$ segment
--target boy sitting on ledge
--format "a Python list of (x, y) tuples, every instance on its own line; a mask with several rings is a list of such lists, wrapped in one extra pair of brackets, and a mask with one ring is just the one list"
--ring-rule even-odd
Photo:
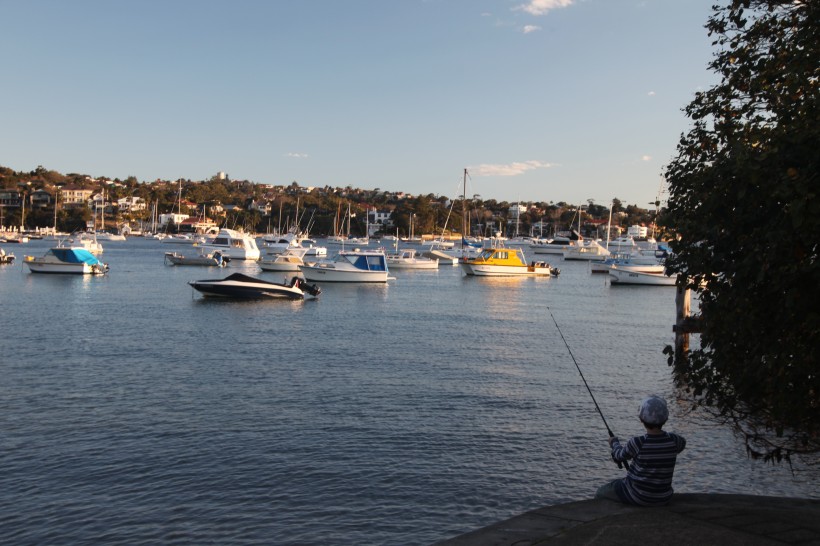
[(673, 491), (671, 484), (677, 455), (685, 448), (686, 442), (682, 436), (661, 430), (668, 418), (668, 409), (665, 401), (657, 396), (651, 396), (641, 403), (638, 415), (646, 430), (646, 434), (633, 437), (623, 446), (615, 436), (609, 438), (613, 461), (621, 463), (631, 461), (626, 477), (614, 480), (600, 487), (596, 493), (596, 498), (605, 498), (616, 501), (641, 506), (655, 506), (667, 504), (672, 497)]

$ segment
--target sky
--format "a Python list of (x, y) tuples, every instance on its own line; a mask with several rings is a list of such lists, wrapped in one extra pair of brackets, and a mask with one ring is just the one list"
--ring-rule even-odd
[(362, 188), (457, 197), (462, 193), (463, 169), (468, 169), (467, 195), (500, 201), (534, 201), (608, 204), (613, 198), (645, 208), (665, 191), (662, 168), (674, 157), (678, 140), (691, 124), (682, 111), (697, 93), (718, 81), (707, 65), (715, 53), (705, 28), (713, 0), (61, 0), (0, 0), (0, 165), (24, 172), (40, 166), (60, 172), (143, 181), (210, 178), (218, 172), (259, 183)]

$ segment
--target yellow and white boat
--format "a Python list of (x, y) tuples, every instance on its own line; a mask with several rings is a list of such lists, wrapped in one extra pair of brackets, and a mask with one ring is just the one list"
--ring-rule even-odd
[(463, 260), (459, 263), (466, 275), (479, 276), (544, 276), (559, 275), (559, 270), (542, 261), (534, 261), (528, 264), (521, 249), (517, 248), (485, 248), (477, 257)]

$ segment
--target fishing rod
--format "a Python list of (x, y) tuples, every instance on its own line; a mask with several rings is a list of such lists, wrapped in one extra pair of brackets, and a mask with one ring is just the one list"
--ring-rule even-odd
[[(549, 307), (547, 308), (559, 334), (567, 349), (572, 359), (594, 404), (597, 411), (602, 419), (610, 438), (615, 437), (606, 420), (576, 360), (569, 345), (566, 340), (556, 320)], [(625, 466), (628, 471), (630, 467), (626, 461), (620, 462), (615, 460), (613, 455), (613, 461), (615, 461), (618, 467), (621, 468)]]

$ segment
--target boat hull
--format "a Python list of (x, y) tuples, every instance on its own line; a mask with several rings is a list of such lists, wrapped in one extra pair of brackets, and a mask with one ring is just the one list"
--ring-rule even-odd
[(355, 271), (335, 268), (331, 265), (320, 264), (322, 265), (304, 265), (300, 269), (306, 280), (312, 282), (341, 282), (364, 283), (387, 283), (388, 271), (363, 271), (359, 270)]
[(388, 265), (390, 269), (415, 270), (438, 270), (438, 260), (430, 259), (426, 259), (424, 260), (419, 260), (411, 262), (409, 261), (392, 261), (388, 260)]
[(461, 262), (461, 267), (465, 274), (473, 276), (524, 276), (547, 277), (552, 276), (552, 270), (548, 264), (531, 266), (506, 266), (477, 264), (466, 262)]

